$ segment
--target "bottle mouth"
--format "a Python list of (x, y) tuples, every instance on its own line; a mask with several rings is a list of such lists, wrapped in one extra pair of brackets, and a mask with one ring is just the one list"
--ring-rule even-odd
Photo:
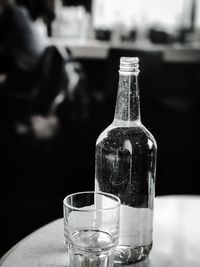
[(121, 57), (120, 60), (120, 67), (119, 72), (120, 72), (131, 74), (129, 73), (134, 74), (136, 75), (139, 74), (139, 58), (137, 57)]

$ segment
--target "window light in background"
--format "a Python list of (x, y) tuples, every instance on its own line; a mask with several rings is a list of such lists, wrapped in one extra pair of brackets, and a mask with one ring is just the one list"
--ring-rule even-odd
[[(191, 6), (192, 0), (150, 0), (108, 0), (93, 0), (93, 22), (95, 28), (107, 28), (112, 29), (114, 25), (122, 23), (126, 28), (136, 27), (139, 29), (147, 25), (150, 27), (155, 25), (159, 25), (167, 30), (171, 31), (175, 29), (179, 28), (185, 24), (188, 25), (190, 19), (189, 14)], [(196, 4), (196, 21), (199, 27), (200, 25), (200, 0), (195, 0)]]

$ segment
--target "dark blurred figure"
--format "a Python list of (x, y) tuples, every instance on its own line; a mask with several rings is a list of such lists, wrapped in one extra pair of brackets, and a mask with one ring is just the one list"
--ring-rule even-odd
[[(45, 47), (44, 43), (36, 29), (34, 23), (31, 13), (26, 7), (16, 5), (13, 1), (0, 0), (0, 151), (0, 180), (1, 196), (0, 200), (2, 209), (1, 218), (1, 229), (0, 234), (2, 242), (0, 249), (0, 254), (4, 253), (22, 238), (40, 226), (57, 217), (54, 212), (54, 206), (56, 202), (50, 192), (50, 188), (53, 182), (52, 178), (55, 174), (56, 170), (52, 156), (54, 148), (51, 142), (47, 140), (43, 142), (39, 140), (30, 133), (24, 134), (19, 134), (13, 125), (21, 120), (28, 111), (29, 107), (37, 92), (41, 89), (39, 95), (47, 95), (43, 89), (53, 91), (53, 89), (59, 90), (54, 86), (60, 78), (60, 74), (55, 71), (55, 68), (63, 74), (63, 58), (56, 47)], [(34, 10), (35, 17), (44, 15), (44, 12), (38, 13)], [(50, 89), (49, 86), (52, 78), (54, 82)], [(40, 81), (40, 85), (35, 83)], [(50, 124), (54, 124), (51, 119)]]
[(0, 66), (1, 80), (0, 87), (1, 115), (1, 123), (8, 123), (13, 120), (13, 116), (16, 116), (18, 111), (14, 110), (13, 114), (11, 114), (14, 108), (10, 105), (15, 95), (20, 97), (20, 95), (28, 97), (33, 91), (33, 85), (36, 78), (36, 70), (40, 59), (45, 49), (45, 46), (41, 37), (34, 26), (34, 22), (30, 16), (29, 11), (25, 8), (14, 4), (12, 0), (0, 0)]
[(64, 196), (75, 191), (93, 190), (93, 175), (94, 157), (93, 150), (95, 142), (95, 116), (91, 116), (90, 103), (90, 97), (87, 90), (86, 79), (82, 64), (74, 59), (70, 53), (55, 46), (45, 47), (34, 25), (34, 20), (41, 16), (46, 22), (54, 18), (51, 1), (18, 1), (18, 6), (10, 1), (0, 0), (0, 44), (1, 48), (0, 61), (1, 66), (0, 109), (0, 186), (2, 190), (0, 202), (2, 203), (1, 210), (1, 229), (0, 233), (1, 239), (0, 254), (4, 253), (24, 237), (41, 226), (57, 218), (62, 216), (62, 200)]
[[(55, 17), (53, 0), (43, 0), (39, 1), (27, 0), (17, 0), (15, 5), (12, 0), (0, 0), (1, 11), (0, 14), (0, 45), (1, 49), (0, 58), (0, 105), (1, 109), (0, 116), (0, 124), (12, 125), (22, 120), (31, 120), (33, 125), (38, 119), (30, 119), (30, 112), (46, 116), (49, 113), (54, 112), (58, 105), (67, 98), (67, 105), (71, 107), (71, 112), (80, 117), (87, 113), (87, 105), (88, 105), (86, 93), (79, 81), (83, 83), (81, 66), (79, 62), (73, 62), (74, 60), (68, 50), (58, 48), (54, 46), (46, 47), (40, 34), (34, 24), (35, 20), (40, 17), (48, 24), (52, 22)], [(25, 118), (28, 109), (29, 113), (29, 118)]]
[(42, 18), (47, 27), (47, 32), (48, 36), (51, 36), (51, 24), (52, 22), (55, 18), (55, 0), (16, 0), (16, 3), (19, 5), (26, 7), (29, 11), (30, 15), (33, 20), (35, 20), (39, 17), (43, 17)]

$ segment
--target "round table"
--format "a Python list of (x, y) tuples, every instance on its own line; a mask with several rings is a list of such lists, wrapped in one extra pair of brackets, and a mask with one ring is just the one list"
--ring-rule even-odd
[[(154, 243), (152, 251), (150, 254), (149, 258), (142, 262), (127, 266), (152, 267), (200, 267), (200, 196), (185, 196), (168, 196), (156, 197), (155, 201), (154, 220)], [(67, 267), (68, 265), (66, 248), (65, 248), (63, 240), (63, 219), (59, 219), (48, 224), (29, 235), (10, 250), (3, 256), (0, 262), (0, 267)]]

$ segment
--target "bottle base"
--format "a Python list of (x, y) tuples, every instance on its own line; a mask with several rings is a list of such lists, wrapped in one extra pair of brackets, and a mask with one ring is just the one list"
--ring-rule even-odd
[(151, 244), (143, 246), (130, 246), (120, 245), (116, 248), (115, 253), (114, 261), (115, 263), (126, 264), (134, 263), (142, 261), (147, 258), (152, 248), (152, 242)]

